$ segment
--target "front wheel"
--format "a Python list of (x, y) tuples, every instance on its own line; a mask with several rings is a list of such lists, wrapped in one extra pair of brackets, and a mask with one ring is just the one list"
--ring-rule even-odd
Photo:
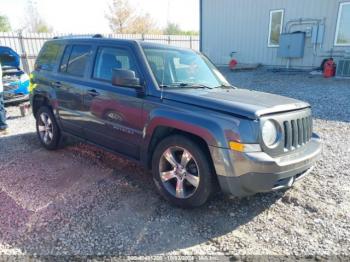
[(153, 156), (152, 167), (153, 177), (158, 190), (170, 203), (183, 208), (191, 208), (203, 205), (209, 198), (213, 189), (213, 178), (212, 171), (207, 154), (199, 145), (188, 138), (184, 136), (175, 135), (167, 138), (160, 142), (156, 148)]
[(54, 150), (58, 148), (61, 136), (61, 133), (54, 116), (50, 108), (43, 106), (38, 111), (36, 115), (36, 124), (37, 134), (39, 139), (41, 143), (46, 149), (50, 150)]

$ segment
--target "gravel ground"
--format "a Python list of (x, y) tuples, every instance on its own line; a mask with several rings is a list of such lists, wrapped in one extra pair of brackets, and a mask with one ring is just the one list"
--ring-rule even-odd
[(42, 149), (37, 140), (32, 116), (20, 117), (18, 107), (8, 107), (10, 134), (0, 137), (0, 255), (151, 255), (215, 255), (224, 256), (257, 255), (284, 256), (316, 256), (350, 255), (350, 108), (350, 80), (325, 79), (303, 73), (276, 73), (260, 70), (255, 71), (225, 73), (232, 83), (241, 87), (285, 95), (308, 101), (313, 107), (315, 118), (315, 130), (324, 140), (323, 157), (311, 175), (295, 185), (290, 191), (256, 195), (242, 200), (219, 195), (203, 207), (193, 210), (182, 210), (170, 206), (157, 195), (149, 173), (136, 165), (97, 148), (69, 140), (66, 147), (56, 152), (49, 152)]

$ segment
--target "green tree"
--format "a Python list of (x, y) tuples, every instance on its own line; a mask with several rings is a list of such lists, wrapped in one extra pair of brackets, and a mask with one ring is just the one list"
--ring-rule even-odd
[(165, 29), (164, 30), (164, 34), (169, 35), (179, 35), (183, 32), (182, 31), (179, 25), (175, 23), (168, 23)]
[(0, 32), (7, 32), (11, 31), (11, 26), (7, 17), (5, 16), (0, 16)]
[(197, 31), (186, 31), (182, 30), (180, 26), (178, 24), (174, 23), (168, 23), (166, 27), (163, 31), (164, 34), (169, 35), (197, 35), (200, 33)]
[(197, 36), (199, 35), (199, 32), (197, 31), (182, 31), (182, 35)]
[(53, 31), (52, 27), (51, 27), (48, 25), (43, 21), (39, 21), (39, 22), (36, 26), (36, 32), (39, 33), (52, 33)]

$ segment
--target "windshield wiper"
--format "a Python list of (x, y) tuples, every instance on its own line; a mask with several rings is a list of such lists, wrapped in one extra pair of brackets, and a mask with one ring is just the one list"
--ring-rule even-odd
[(222, 85), (215, 87), (218, 88), (223, 88), (232, 89), (230, 88), (234, 89), (238, 89), (234, 86), (230, 85)]
[(199, 88), (208, 89), (212, 89), (214, 88), (201, 84), (193, 83), (175, 83), (173, 84), (169, 84), (171, 85), (165, 84), (160, 84), (159, 87), (162, 88)]
[(179, 84), (175, 84), (173, 85), (177, 87), (188, 88), (198, 88), (209, 89), (213, 89), (213, 88), (202, 84), (192, 83), (177, 83)]

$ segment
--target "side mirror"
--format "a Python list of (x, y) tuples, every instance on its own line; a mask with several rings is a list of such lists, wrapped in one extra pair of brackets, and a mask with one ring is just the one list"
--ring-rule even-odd
[(141, 88), (141, 82), (139, 78), (137, 78), (135, 72), (131, 70), (121, 69), (113, 69), (112, 72), (112, 85), (119, 86), (131, 87), (136, 88)]

